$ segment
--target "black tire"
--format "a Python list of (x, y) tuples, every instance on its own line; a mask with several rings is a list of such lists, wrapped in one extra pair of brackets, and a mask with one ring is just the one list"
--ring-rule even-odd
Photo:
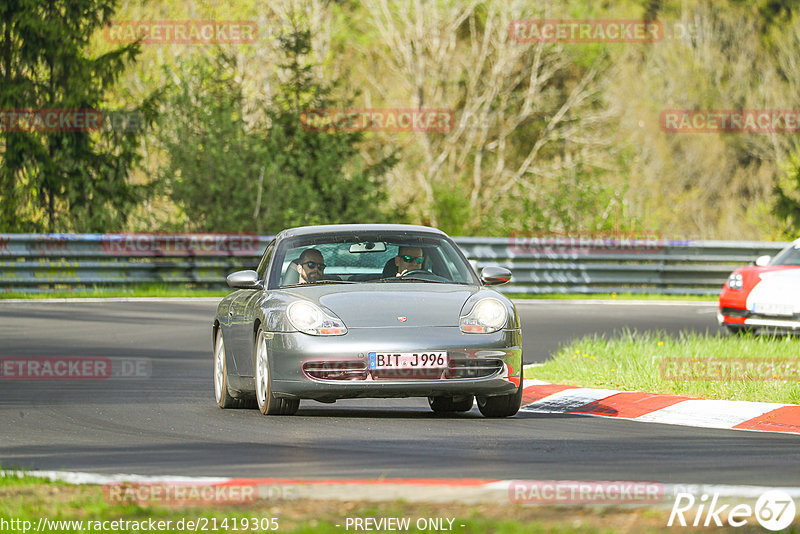
[(268, 352), (262, 330), (260, 327), (255, 336), (254, 357), (254, 373), (256, 384), (256, 404), (263, 415), (292, 415), (296, 413), (299, 407), (299, 399), (294, 399), (278, 398), (273, 395), (272, 388), (271, 374), (269, 364)]
[(218, 406), (224, 409), (240, 407), (241, 402), (237, 399), (230, 395), (228, 387), (228, 378), (224, 344), (221, 328), (217, 331), (213, 354), (213, 363), (214, 367), (213, 372), (215, 394), (215, 398)]
[(465, 395), (463, 396), (454, 397), (446, 396), (429, 396), (428, 399), (431, 409), (436, 413), (468, 412), (474, 404), (474, 395)]
[(729, 334), (732, 335), (742, 336), (747, 334), (751, 332), (751, 330), (744, 326), (739, 326), (726, 324), (725, 326)]
[(479, 411), (486, 417), (493, 418), (500, 418), (514, 416), (519, 410), (521, 405), (523, 386), (522, 378), (520, 375), (520, 384), (516, 393), (506, 395), (494, 396), (476, 396)]

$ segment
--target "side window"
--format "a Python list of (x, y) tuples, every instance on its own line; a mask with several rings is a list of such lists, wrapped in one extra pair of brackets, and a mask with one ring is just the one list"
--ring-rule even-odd
[(275, 245), (274, 239), (267, 247), (264, 254), (261, 259), (257, 268), (257, 272), (261, 280), (264, 280), (266, 273), (268, 267), (274, 251)]

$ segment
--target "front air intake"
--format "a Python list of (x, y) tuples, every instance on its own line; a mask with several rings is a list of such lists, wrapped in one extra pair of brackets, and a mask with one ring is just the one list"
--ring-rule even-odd
[(336, 361), (310, 361), (304, 363), (302, 369), (305, 375), (312, 379), (323, 380), (364, 380), (367, 376), (367, 363), (363, 360), (338, 360)]

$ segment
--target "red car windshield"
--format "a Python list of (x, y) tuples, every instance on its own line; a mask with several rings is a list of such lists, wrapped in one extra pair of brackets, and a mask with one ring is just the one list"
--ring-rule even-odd
[(796, 242), (783, 250), (773, 258), (769, 265), (772, 266), (786, 265), (795, 266), (800, 266), (800, 243)]

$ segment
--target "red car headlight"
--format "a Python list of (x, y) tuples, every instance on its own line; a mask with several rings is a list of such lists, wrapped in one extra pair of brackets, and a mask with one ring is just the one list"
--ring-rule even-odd
[(727, 287), (733, 289), (738, 290), (743, 288), (743, 278), (741, 274), (736, 273), (732, 273), (728, 278), (726, 283)]

